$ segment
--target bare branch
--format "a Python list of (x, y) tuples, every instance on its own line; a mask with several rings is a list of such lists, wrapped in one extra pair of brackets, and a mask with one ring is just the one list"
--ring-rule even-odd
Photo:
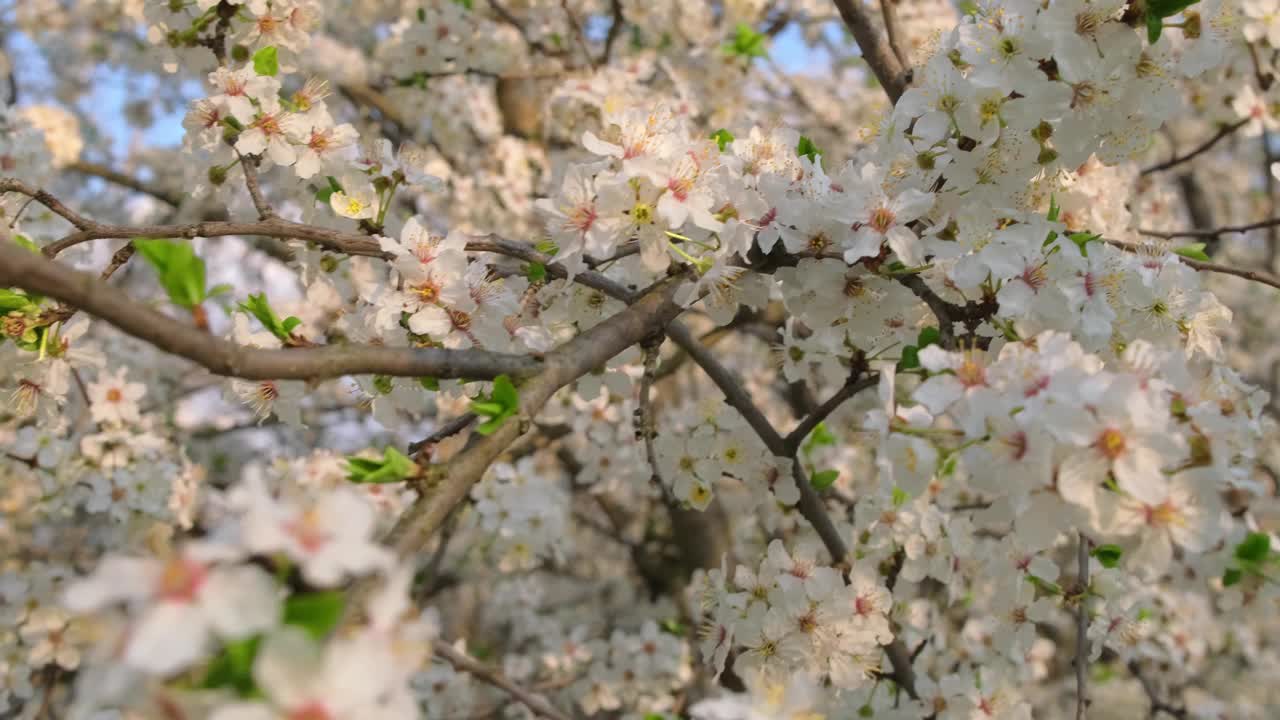
[(877, 372), (865, 377), (859, 377), (859, 374), (852, 374), (846, 383), (835, 393), (810, 414), (785, 438), (785, 442), (790, 452), (795, 453), (808, 435), (833, 412), (841, 405), (863, 390), (876, 386), (880, 380)]
[(162, 350), (186, 358), (219, 375), (249, 379), (271, 380), (331, 378), (354, 374), (378, 374), (391, 376), (489, 379), (501, 374), (523, 377), (537, 373), (543, 365), (533, 357), (468, 350), (454, 350), (356, 345), (270, 350), (246, 347), (198, 330), (130, 298), (126, 293), (91, 275), (67, 268), (13, 243), (0, 243), (0, 286), (10, 286), (45, 295), (81, 309)]
[(1144, 229), (1138, 229), (1138, 233), (1145, 236), (1169, 239), (1185, 237), (1190, 238), (1200, 238), (1204, 239), (1215, 238), (1225, 234), (1244, 233), (1255, 230), (1280, 226), (1280, 218), (1268, 218), (1268, 219), (1247, 224), (1204, 229), (1198, 228), (1194, 229), (1171, 231), (1160, 231)]
[(483, 682), (506, 692), (537, 715), (550, 720), (570, 720), (569, 716), (561, 712), (540, 696), (536, 695), (514, 683), (496, 670), (489, 668), (478, 661), (444, 643), (438, 643), (433, 646), (435, 655), (449, 662), (456, 670), (470, 674)]
[(1141, 170), (1142, 176), (1166, 170), (1189, 161), (1211, 149), (1216, 143), (1235, 132), (1248, 123), (1251, 118), (1246, 117), (1237, 122), (1223, 127), (1213, 136), (1203, 143), (1192, 150), (1182, 155), (1176, 155), (1168, 160)]
[(439, 483), (423, 492), (390, 532), (387, 541), (402, 557), (416, 553), (436, 531), (451, 509), (464, 499), (474, 483), (478, 482), (489, 465), (523, 433), (531, 420), (556, 391), (603, 364), (619, 353), (670, 323), (684, 309), (672, 299), (685, 279), (682, 275), (665, 280), (621, 311), (547, 354), (543, 371), (520, 387), (520, 405), (519, 420), (513, 418), (447, 463), (442, 470)]
[(901, 34), (896, 12), (896, 0), (880, 0), (880, 4), (888, 42), (901, 67), (910, 68), (910, 60), (902, 45)]
[(276, 215), (262, 193), (257, 174), (258, 158), (247, 158), (237, 150), (235, 150), (241, 168), (244, 174), (246, 186), (254, 206), (258, 213), (260, 219), (265, 221)]
[(148, 183), (122, 172), (117, 171), (101, 164), (78, 160), (65, 167), (67, 169), (82, 174), (99, 178), (120, 186), (151, 196), (172, 207), (178, 207), (181, 203), (181, 196), (177, 194)]
[(855, 38), (865, 60), (888, 95), (892, 103), (896, 103), (907, 87), (907, 78), (903, 66), (895, 55), (861, 0), (834, 0), (836, 6), (842, 19)]

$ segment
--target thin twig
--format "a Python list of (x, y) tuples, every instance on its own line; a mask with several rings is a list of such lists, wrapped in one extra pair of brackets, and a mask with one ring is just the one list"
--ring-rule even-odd
[(235, 151), (245, 178), (245, 183), (254, 206), (258, 213), (259, 219), (265, 221), (273, 218), (275, 214), (270, 205), (265, 199), (260, 186), (257, 173), (257, 166), (259, 161), (257, 157), (247, 158), (238, 151)]
[(1252, 223), (1232, 226), (1221, 226), (1216, 228), (1202, 229), (1192, 229), (1172, 231), (1160, 231), (1141, 229), (1137, 231), (1141, 235), (1166, 239), (1185, 237), (1192, 238), (1215, 238), (1223, 234), (1244, 233), (1254, 230), (1280, 226), (1280, 216)]
[(477, 415), (471, 412), (467, 412), (449, 421), (439, 427), (426, 437), (409, 445), (407, 449), (410, 454), (418, 455), (423, 454), (430, 455), (434, 445), (451, 436), (463, 431), (477, 419)]
[(1166, 170), (1191, 160), (1212, 148), (1216, 143), (1240, 129), (1251, 120), (1247, 117), (1236, 122), (1221, 128), (1216, 134), (1200, 145), (1188, 152), (1180, 156), (1176, 155), (1168, 160), (1141, 170), (1141, 175), (1146, 175)]
[(1077, 551), (1079, 598), (1076, 610), (1076, 647), (1075, 668), (1077, 697), (1076, 720), (1085, 720), (1089, 702), (1087, 692), (1087, 664), (1089, 653), (1088, 629), (1090, 620), (1088, 612), (1089, 582), (1090, 542), (1082, 531), (1078, 535), (1078, 547)]
[[(1201, 261), (1179, 255), (1179, 259), (1185, 264), (1198, 270), (1236, 276), (1273, 287), (1280, 288), (1280, 277), (1268, 272), (1243, 269), (1210, 262)], [(1138, 244), (1109, 239), (1105, 241), (1111, 245), (1129, 252), (1138, 252), (1143, 246)], [(1260, 227), (1267, 227), (1270, 225), (1263, 225)]]
[(151, 196), (172, 207), (178, 207), (181, 203), (181, 196), (104, 165), (81, 160), (77, 160), (69, 165), (65, 169), (102, 179), (117, 185)]
[(795, 453), (808, 435), (833, 412), (841, 405), (865, 389), (876, 386), (879, 381), (879, 373), (873, 373), (865, 377), (852, 376), (844, 385), (810, 414), (804, 418), (798, 426), (785, 438), (785, 442), (791, 453)]
[(570, 720), (568, 715), (558, 710), (543, 698), (516, 684), (496, 670), (492, 669), (445, 643), (437, 643), (434, 647), (434, 653), (451, 664), (456, 670), (470, 674), (485, 683), (506, 692), (537, 715), (550, 720)]

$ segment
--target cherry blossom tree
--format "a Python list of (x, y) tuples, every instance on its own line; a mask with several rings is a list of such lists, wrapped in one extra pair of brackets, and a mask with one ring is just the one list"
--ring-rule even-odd
[(0, 7), (0, 359), (0, 718), (223, 720), (487, 719), (796, 720), (1264, 719), (1280, 716), (1280, 548), (1277, 299), (1280, 0), (286, 0), (17, 0)]

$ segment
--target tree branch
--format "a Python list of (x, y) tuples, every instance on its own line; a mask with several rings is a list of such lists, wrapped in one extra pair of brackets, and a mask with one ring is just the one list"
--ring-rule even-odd
[(1280, 226), (1280, 216), (1248, 224), (1204, 229), (1199, 228), (1173, 231), (1160, 231), (1144, 229), (1137, 229), (1138, 233), (1145, 236), (1169, 239), (1185, 237), (1190, 238), (1216, 238), (1221, 235), (1236, 233), (1244, 233), (1255, 230)]
[(785, 438), (785, 443), (791, 454), (797, 452), (807, 436), (834, 411), (841, 405), (865, 389), (876, 386), (879, 381), (879, 373), (873, 373), (864, 377), (852, 374), (843, 386), (809, 415), (805, 417), (797, 427)]
[(1089, 541), (1083, 532), (1079, 532), (1078, 537), (1077, 559), (1078, 565), (1078, 582), (1080, 595), (1077, 608), (1075, 669), (1077, 697), (1076, 720), (1085, 720), (1088, 705), (1087, 686), (1088, 634), (1089, 620), (1087, 602), (1089, 595), (1089, 566), (1090, 558)]
[(887, 41), (881, 34), (861, 0), (833, 0), (842, 19), (855, 38), (865, 60), (888, 95), (892, 103), (896, 103), (908, 84), (906, 74), (902, 65), (894, 54)]
[(894, 55), (904, 69), (910, 67), (910, 59), (901, 44), (901, 36), (896, 11), (896, 0), (880, 0), (880, 4), (888, 42)]
[[(1198, 270), (1236, 276), (1273, 287), (1280, 288), (1280, 277), (1268, 272), (1243, 269), (1210, 262), (1199, 261), (1194, 259), (1179, 255), (1179, 259), (1185, 264)], [(1107, 243), (1128, 252), (1138, 252), (1143, 246), (1138, 244), (1108, 239)]]
[(533, 357), (468, 350), (453, 350), (356, 345), (282, 349), (261, 349), (242, 346), (182, 323), (130, 298), (126, 293), (89, 274), (67, 268), (10, 242), (0, 243), (0, 286), (16, 287), (53, 298), (83, 310), (164, 351), (187, 358), (218, 375), (258, 380), (322, 379), (354, 374), (377, 374), (401, 377), (421, 377), (489, 379), (501, 374), (524, 378), (539, 371), (543, 365)]
[(1214, 135), (1206, 141), (1192, 150), (1182, 155), (1176, 155), (1168, 160), (1146, 168), (1142, 169), (1140, 175), (1146, 175), (1163, 171), (1189, 161), (1211, 149), (1216, 143), (1235, 132), (1248, 123), (1251, 118), (1247, 117), (1236, 122), (1223, 127)]
[(177, 207), (181, 205), (182, 199), (180, 195), (145, 182), (137, 178), (115, 170), (104, 165), (81, 160), (77, 160), (66, 167), (66, 169), (85, 175), (99, 178), (128, 189), (151, 196), (172, 207)]
[(561, 712), (540, 696), (534, 694), (516, 684), (497, 671), (489, 668), (480, 662), (444, 643), (437, 643), (433, 646), (435, 655), (448, 662), (458, 671), (470, 674), (483, 682), (506, 692), (537, 715), (550, 720), (570, 720), (569, 716)]

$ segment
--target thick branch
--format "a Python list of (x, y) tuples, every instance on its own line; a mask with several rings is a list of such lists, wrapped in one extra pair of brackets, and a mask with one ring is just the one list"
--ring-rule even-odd
[(447, 463), (442, 472), (443, 479), (437, 486), (427, 489), (403, 515), (386, 540), (403, 557), (417, 552), (435, 532), (453, 507), (463, 499), (489, 466), (524, 432), (525, 427), (556, 391), (606, 363), (609, 359), (670, 323), (684, 309), (673, 301), (675, 292), (686, 280), (680, 275), (660, 283), (625, 309), (549, 353), (545, 359), (544, 370), (519, 388), (520, 400), (519, 420), (513, 418)]
[(537, 715), (550, 720), (569, 720), (569, 716), (558, 710), (543, 698), (517, 685), (502, 674), (444, 643), (437, 643), (434, 647), (434, 653), (451, 664), (456, 670), (470, 674), (483, 682), (506, 692)]
[(16, 287), (53, 298), (83, 310), (164, 351), (187, 358), (219, 375), (257, 380), (322, 379), (354, 374), (377, 374), (401, 377), (421, 377), (489, 379), (501, 374), (523, 377), (539, 372), (542, 363), (532, 357), (467, 350), (424, 349), (358, 345), (284, 349), (260, 349), (238, 345), (178, 321), (130, 298), (126, 293), (93, 276), (67, 268), (10, 242), (0, 244), (0, 286)]

